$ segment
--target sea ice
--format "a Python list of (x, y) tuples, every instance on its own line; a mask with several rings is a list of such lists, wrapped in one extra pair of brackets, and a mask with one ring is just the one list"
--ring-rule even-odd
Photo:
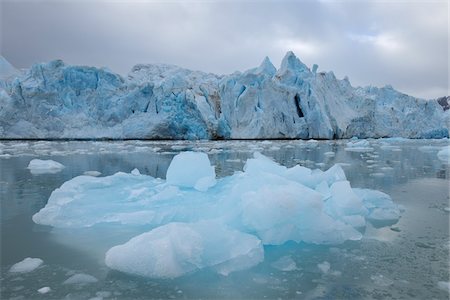
[(43, 260), (38, 258), (32, 258), (28, 257), (12, 266), (9, 271), (13, 273), (26, 273), (34, 271), (36, 269), (43, 264)]
[(52, 160), (48, 160), (32, 159), (27, 167), (33, 175), (36, 175), (50, 173), (57, 173), (61, 171), (65, 166), (58, 162)]
[(203, 268), (210, 267), (222, 274), (253, 266), (260, 262), (263, 256), (263, 245), (279, 245), (289, 241), (319, 244), (338, 244), (350, 240), (359, 240), (362, 236), (360, 229), (365, 226), (366, 220), (395, 223), (400, 216), (400, 210), (388, 195), (377, 191), (352, 188), (340, 166), (336, 165), (325, 171), (309, 169), (298, 165), (291, 168), (284, 167), (259, 153), (254, 153), (254, 157), (247, 160), (243, 169), (227, 177), (215, 180), (215, 173), (206, 154), (187, 152), (176, 155), (169, 166), (166, 181), (146, 175), (134, 175), (120, 172), (106, 177), (78, 176), (66, 182), (52, 193), (46, 206), (33, 216), (33, 222), (63, 228), (79, 228), (110, 224), (132, 227), (137, 236), (124, 244), (111, 248), (106, 255), (106, 264), (112, 268), (130, 273), (153, 277), (175, 277)]

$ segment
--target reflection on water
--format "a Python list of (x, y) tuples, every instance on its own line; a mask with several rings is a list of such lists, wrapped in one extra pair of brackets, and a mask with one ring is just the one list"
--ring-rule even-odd
[[(321, 141), (317, 142), (291, 141), (150, 142), (146, 141), (100, 142), (0, 142), (1, 255), (1, 298), (54, 298), (85, 299), (95, 297), (107, 299), (192, 298), (260, 299), (291, 298), (311, 299), (318, 298), (447, 298), (447, 293), (438, 282), (449, 282), (449, 166), (437, 158), (436, 154), (449, 140), (369, 140), (373, 151), (363, 152), (345, 151), (347, 141)], [(105, 251), (112, 246), (123, 242), (135, 234), (126, 228), (97, 227), (80, 230), (60, 230), (34, 224), (30, 217), (45, 205), (50, 193), (64, 182), (87, 171), (98, 171), (107, 176), (119, 171), (128, 172), (137, 167), (143, 174), (164, 178), (171, 159), (176, 153), (187, 150), (207, 152), (219, 177), (228, 176), (241, 168), (254, 151), (258, 151), (289, 167), (298, 164), (311, 168), (327, 169), (336, 163), (340, 163), (353, 187), (378, 189), (389, 194), (396, 203), (403, 205), (405, 209), (399, 222), (391, 227), (379, 228), (367, 227), (364, 240), (331, 246), (288, 243), (282, 246), (265, 246), (265, 261), (252, 269), (223, 276), (204, 270), (173, 280), (154, 280), (132, 276), (109, 270), (103, 261)], [(32, 175), (26, 168), (32, 158), (54, 159), (67, 167), (55, 174)], [(38, 257), (44, 259), (44, 266), (31, 273), (20, 275), (8, 273), (10, 266), (26, 257)], [(99, 282), (83, 285), (62, 285), (63, 281), (77, 273), (85, 273), (97, 277)], [(274, 262), (284, 257), (290, 257), (297, 266), (288, 272), (274, 268)], [(47, 285), (53, 291), (42, 296), (36, 290)]]

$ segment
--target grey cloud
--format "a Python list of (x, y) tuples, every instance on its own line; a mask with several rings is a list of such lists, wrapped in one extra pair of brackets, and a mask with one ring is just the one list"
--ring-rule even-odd
[(19, 67), (28, 67), (34, 63), (60, 58), (71, 64), (105, 66), (124, 75), (135, 63), (168, 63), (219, 74), (242, 70), (258, 65), (267, 54), (277, 66), (287, 50), (293, 50), (308, 66), (318, 62), (320, 70), (333, 70), (339, 78), (348, 75), (354, 85), (381, 85), (390, 84), (402, 91), (416, 96), (431, 98), (448, 94), (448, 1), (421, 2), (339, 1), (187, 1), (136, 1), (124, 2), (102, 1), (12, 1), (4, 0), (1, 4), (1, 52), (10, 62)]

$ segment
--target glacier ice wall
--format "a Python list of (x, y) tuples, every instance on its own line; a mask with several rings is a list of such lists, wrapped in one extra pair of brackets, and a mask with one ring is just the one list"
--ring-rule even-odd
[(159, 139), (236, 139), (307, 138), (325, 139), (358, 137), (362, 138), (375, 137), (439, 138), (448, 136), (450, 115), (448, 108), (448, 98), (429, 100), (415, 98), (401, 93), (388, 86), (381, 88), (373, 87), (353, 88), (347, 78), (339, 81), (332, 72), (317, 72), (317, 66), (312, 71), (292, 53), (288, 51), (278, 71), (266, 57), (258, 68), (222, 76), (189, 70), (169, 65), (136, 65), (125, 78), (106, 69), (67, 65), (59, 60), (35, 65), (25, 72), (12, 72), (7, 62), (3, 59), (0, 65), (8, 66), (0, 79), (0, 138), (138, 138)]

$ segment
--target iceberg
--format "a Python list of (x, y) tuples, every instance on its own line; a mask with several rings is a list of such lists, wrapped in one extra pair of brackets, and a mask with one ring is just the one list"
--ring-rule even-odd
[[(62, 228), (80, 229), (90, 227), (123, 226), (133, 230), (138, 234), (127, 242), (113, 247), (106, 252), (105, 264), (113, 269), (137, 275), (155, 278), (175, 278), (207, 267), (223, 275), (257, 265), (264, 257), (264, 245), (281, 245), (289, 241), (319, 244), (338, 244), (361, 239), (366, 221), (396, 223), (400, 217), (400, 210), (388, 195), (377, 191), (352, 188), (340, 166), (336, 165), (325, 171), (309, 169), (298, 165), (290, 169), (255, 151), (253, 158), (248, 159), (243, 169), (230, 176), (216, 179), (214, 169), (206, 154), (198, 152), (182, 152), (174, 157), (167, 172), (166, 180), (137, 173), (133, 174), (120, 172), (107, 177), (78, 176), (66, 182), (59, 188), (53, 191), (45, 207), (32, 217), (35, 223)], [(291, 269), (292, 263), (286, 259), (274, 265), (278, 269)], [(205, 178), (215, 185), (204, 185), (205, 189), (198, 189), (198, 182)]]
[(312, 71), (292, 53), (288, 52), (277, 70), (266, 56), (259, 67), (226, 75), (215, 75), (164, 64), (136, 65), (125, 78), (104, 68), (68, 65), (59, 60), (34, 65), (29, 69), (22, 72), (10, 72), (9, 64), (3, 57), (0, 62), (1, 72), (9, 75), (0, 77), (0, 138), (60, 138), (163, 139), (322, 139), (399, 137), (410, 138), (443, 138), (449, 135), (450, 114), (448, 97), (427, 100), (415, 98), (399, 92), (391, 87), (353, 87), (347, 78), (337, 79), (332, 72), (318, 72), (314, 66)]

